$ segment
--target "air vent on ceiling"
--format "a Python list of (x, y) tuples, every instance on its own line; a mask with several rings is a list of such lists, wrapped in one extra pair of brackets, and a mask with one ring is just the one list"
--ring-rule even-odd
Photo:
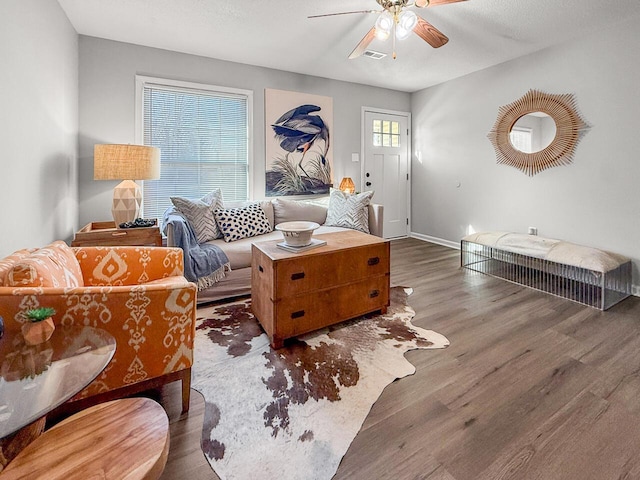
[(371, 50), (367, 50), (362, 54), (365, 56), (369, 57), (373, 59), (381, 59), (387, 56), (386, 54), (379, 52)]

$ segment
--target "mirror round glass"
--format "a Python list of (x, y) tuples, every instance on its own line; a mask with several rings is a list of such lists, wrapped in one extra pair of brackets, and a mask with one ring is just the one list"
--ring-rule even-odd
[(543, 150), (553, 142), (556, 134), (556, 124), (553, 118), (544, 112), (533, 112), (522, 116), (515, 122), (510, 131), (509, 136), (510, 142), (515, 149), (525, 153), (535, 153)]

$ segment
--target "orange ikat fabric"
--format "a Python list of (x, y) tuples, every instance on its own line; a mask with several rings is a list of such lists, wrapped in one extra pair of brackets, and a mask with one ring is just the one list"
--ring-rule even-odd
[(178, 248), (128, 246), (118, 247), (68, 247), (63, 241), (54, 243), (35, 251), (19, 251), (0, 261), (0, 293), (0, 314), (4, 319), (6, 329), (20, 329), (26, 310), (45, 306), (55, 308), (54, 323), (65, 325), (87, 325), (106, 330), (115, 337), (117, 346), (113, 359), (101, 375), (75, 398), (82, 398), (189, 368), (193, 362), (193, 345), (195, 326), (197, 286), (183, 277), (183, 251)]

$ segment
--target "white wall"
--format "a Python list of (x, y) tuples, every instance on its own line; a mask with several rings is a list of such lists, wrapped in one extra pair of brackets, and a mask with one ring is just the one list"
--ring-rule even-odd
[(0, 259), (20, 248), (44, 245), (55, 239), (71, 239), (77, 226), (77, 175), (76, 170), (78, 119), (78, 36), (56, 1), (46, 0), (0, 0), (0, 107), (0, 142), (2, 149), (0, 156), (0, 203), (2, 207), (2, 230), (0, 234)]
[[(592, 33), (587, 37), (496, 66), (413, 94), (412, 99), (414, 149), (412, 195), (412, 231), (423, 237), (458, 243), (470, 226), (477, 231), (500, 230), (526, 233), (528, 225), (537, 227), (539, 235), (567, 240), (624, 254), (634, 259), (634, 285), (640, 284), (640, 170), (637, 117), (640, 110), (640, 45), (636, 22), (630, 21), (611, 29)], [(573, 164), (549, 169), (531, 177), (512, 167), (497, 164), (493, 148), (486, 135), (494, 124), (499, 107), (512, 102), (532, 88), (555, 94), (574, 93), (581, 113), (592, 127), (578, 146)]]
[(361, 106), (367, 106), (404, 111), (410, 109), (410, 95), (406, 93), (252, 66), (84, 36), (80, 36), (80, 121), (79, 154), (80, 224), (111, 219), (110, 208), (113, 188), (117, 182), (93, 181), (93, 146), (97, 143), (134, 143), (135, 127), (134, 121), (135, 75), (137, 74), (251, 90), (254, 92), (253, 120), (254, 128), (254, 167), (253, 172), (254, 198), (264, 197), (265, 152), (264, 88), (273, 88), (329, 96), (333, 98), (334, 120), (333, 142), (334, 160), (334, 182), (339, 182), (343, 176), (351, 176), (358, 185), (360, 178), (360, 164), (351, 162), (351, 153), (360, 152), (360, 132)]

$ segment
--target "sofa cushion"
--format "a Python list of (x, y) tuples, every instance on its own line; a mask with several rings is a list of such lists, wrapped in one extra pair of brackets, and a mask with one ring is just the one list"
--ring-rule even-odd
[(219, 246), (224, 252), (229, 260), (231, 270), (233, 271), (239, 269), (249, 267), (251, 266), (251, 247), (252, 243), (273, 240), (282, 240), (282, 233), (278, 231), (273, 231), (256, 237), (249, 237), (228, 243), (221, 239), (220, 239), (207, 243)]
[(274, 212), (274, 224), (277, 225), (281, 223), (293, 221), (308, 221), (315, 222), (321, 225), (325, 223), (327, 215), (327, 208), (322, 206), (316, 205), (302, 201), (294, 201), (277, 198), (272, 200)]
[(187, 220), (191, 226), (197, 239), (198, 243), (203, 243), (216, 238), (221, 238), (222, 234), (220, 231), (213, 215), (215, 209), (223, 208), (223, 201), (222, 194), (220, 189), (216, 189), (198, 200), (194, 200), (181, 197), (169, 197), (175, 207)]
[(259, 203), (254, 203), (245, 207), (226, 209), (215, 209), (214, 216), (223, 235), (224, 242), (232, 242), (244, 238), (251, 237), (271, 232), (272, 228), (266, 215), (265, 212)]
[[(244, 238), (230, 243), (226, 243), (221, 239), (215, 240), (207, 243), (220, 247), (228, 257), (232, 272), (241, 269), (246, 268), (251, 266), (251, 246), (253, 243), (267, 241), (283, 241), (283, 236), (281, 231), (273, 231), (272, 232), (255, 237)], [(318, 235), (326, 233), (331, 233), (344, 231), (348, 230), (341, 227), (328, 227), (323, 225), (314, 231), (314, 238)]]
[(81, 268), (73, 250), (62, 241), (57, 241), (33, 252), (14, 263), (13, 267), (7, 272), (5, 282), (6, 286), (17, 287), (76, 287), (84, 285)]
[(354, 229), (366, 233), (370, 233), (369, 228), (368, 217), (370, 200), (373, 195), (372, 191), (365, 192), (357, 194), (348, 194), (338, 190), (332, 190), (325, 224), (328, 226), (339, 226)]

